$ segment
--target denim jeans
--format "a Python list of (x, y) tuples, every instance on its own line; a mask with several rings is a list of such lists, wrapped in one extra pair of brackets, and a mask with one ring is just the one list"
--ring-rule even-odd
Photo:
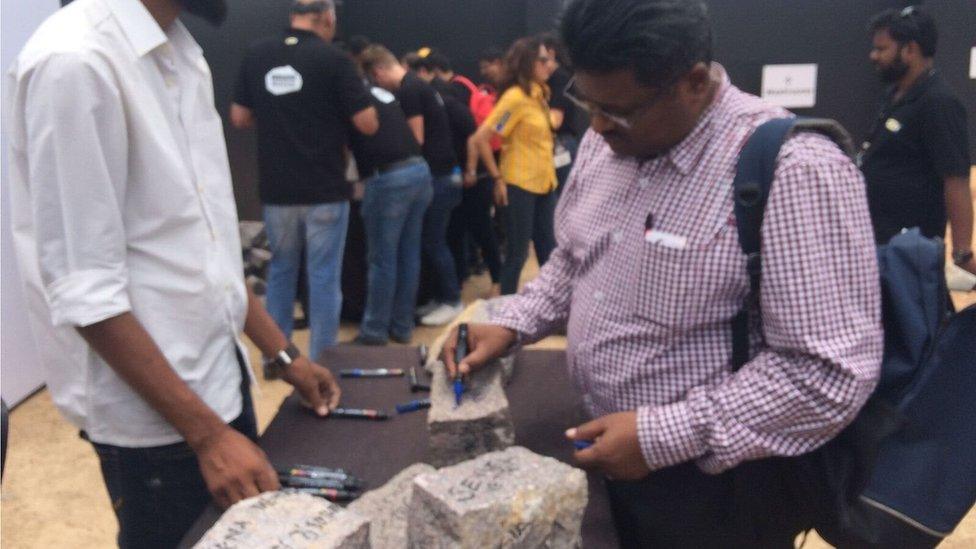
[(537, 194), (526, 191), (510, 183), (507, 187), (508, 205), (503, 211), (506, 236), (506, 253), (501, 275), (501, 292), (504, 296), (518, 292), (518, 282), (528, 254), (528, 244), (530, 239), (534, 244), (539, 266), (543, 266), (556, 245), (554, 233), (554, 213), (558, 197), (555, 191), (544, 194)]
[(447, 232), (452, 212), (462, 201), (462, 187), (452, 182), (452, 175), (434, 177), (433, 184), (433, 199), (423, 219), (422, 249), (432, 266), (438, 283), (435, 295), (436, 300), (443, 303), (456, 303), (460, 301), (460, 287), (455, 266), (455, 260), (447, 243)]
[(431, 174), (427, 163), (419, 159), (416, 163), (372, 178), (367, 181), (361, 211), (366, 233), (368, 270), (366, 307), (361, 325), (361, 335), (372, 338), (386, 340), (389, 335), (405, 341), (411, 337), (414, 326), (414, 310), (420, 274), (421, 234), (424, 215), (432, 198)]
[(308, 356), (315, 360), (325, 348), (336, 344), (342, 303), (341, 280), (342, 263), (349, 218), (349, 203), (344, 201), (314, 205), (265, 205), (264, 216), (272, 258), (269, 265), (266, 304), (268, 312), (285, 335), (290, 338), (293, 323), (296, 294), (303, 249), (305, 253), (309, 296), (309, 316), (310, 340)]
[[(98, 456), (104, 480), (119, 524), (118, 544), (121, 549), (171, 549), (179, 543), (212, 500), (201, 473), (197, 457), (185, 442), (162, 446), (145, 448), (130, 448), (92, 443)], [(250, 379), (244, 371), (241, 389), (243, 397), (242, 413), (230, 425), (253, 441), (257, 441), (257, 426), (250, 391)]]

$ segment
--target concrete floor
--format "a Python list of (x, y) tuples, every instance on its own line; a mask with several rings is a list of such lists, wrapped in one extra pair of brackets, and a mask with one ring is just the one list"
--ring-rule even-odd
[[(60, 417), (46, 391), (41, 391), (17, 407), (11, 414), (8, 456), (0, 498), (0, 546), (7, 549), (34, 548), (66, 548), (81, 549), (113, 547), (117, 527), (101, 477), (97, 460), (90, 446), (78, 437), (77, 430)], [(265, 381), (259, 376), (259, 386), (254, 395), (259, 428), (264, 429), (291, 388), (282, 381)], [(976, 548), (976, 507), (941, 547), (951, 549)], [(464, 301), (468, 302), (488, 294), (489, 282), (485, 276), (473, 278), (464, 288)], [(430, 344), (439, 333), (438, 329), (422, 328), (415, 331), (414, 344)], [(976, 303), (976, 292), (953, 295), (958, 307)], [(357, 334), (356, 326), (344, 325), (341, 330), (340, 341), (348, 341)], [(830, 546), (812, 534), (803, 547), (818, 549)], [(564, 348), (563, 338), (551, 338), (539, 344), (548, 348)], [(308, 331), (298, 331), (294, 338), (300, 348), (307, 348)], [(535, 275), (535, 265), (530, 260), (522, 279)], [(252, 364), (260, 364), (260, 354), (251, 346)]]

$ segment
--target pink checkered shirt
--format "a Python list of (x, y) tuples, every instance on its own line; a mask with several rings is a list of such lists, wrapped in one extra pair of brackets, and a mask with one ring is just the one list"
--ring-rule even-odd
[[(572, 376), (593, 416), (637, 409), (639, 443), (651, 470), (693, 460), (706, 472), (717, 473), (748, 460), (774, 455), (795, 455), (810, 451), (838, 433), (853, 417), (876, 385), (882, 351), (879, 280), (863, 179), (856, 167), (827, 137), (808, 133), (789, 138), (780, 152), (762, 232), (761, 322), (752, 323), (752, 360), (733, 375), (731, 322), (748, 295), (748, 279), (733, 216), (732, 185), (738, 153), (756, 125), (787, 113), (733, 87), (725, 77), (713, 104), (690, 135), (665, 155), (645, 161), (615, 155), (601, 137), (591, 130), (585, 137), (556, 213), (557, 248), (536, 279), (494, 313), (492, 322), (517, 330), (525, 344), (542, 338), (563, 324), (568, 324), (567, 362)], [(645, 239), (645, 223), (654, 229), (657, 238)]]

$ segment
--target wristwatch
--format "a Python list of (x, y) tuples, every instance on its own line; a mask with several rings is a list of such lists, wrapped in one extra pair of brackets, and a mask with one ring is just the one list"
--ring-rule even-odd
[(280, 378), (283, 373), (288, 369), (294, 361), (298, 359), (301, 355), (300, 351), (291, 342), (285, 348), (277, 352), (274, 357), (264, 361), (265, 377), (268, 379)]
[(966, 263), (972, 259), (974, 255), (972, 250), (954, 250), (952, 254), (953, 261), (955, 265), (960, 266)]

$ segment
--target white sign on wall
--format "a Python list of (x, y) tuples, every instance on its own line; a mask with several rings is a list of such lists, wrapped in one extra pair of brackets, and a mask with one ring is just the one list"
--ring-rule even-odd
[(816, 95), (818, 64), (780, 64), (778, 65), (764, 65), (762, 76), (762, 98), (769, 103), (787, 108), (807, 108), (814, 107), (816, 103)]
[(971, 57), (969, 75), (971, 79), (976, 79), (976, 47), (971, 48)]

